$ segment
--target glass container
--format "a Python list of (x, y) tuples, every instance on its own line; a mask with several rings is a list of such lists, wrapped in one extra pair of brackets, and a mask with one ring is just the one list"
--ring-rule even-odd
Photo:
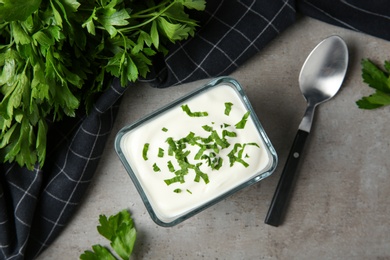
[[(272, 174), (277, 165), (278, 159), (277, 154), (249, 101), (241, 85), (235, 79), (228, 77), (221, 77), (215, 79), (184, 96), (120, 130), (115, 138), (115, 149), (139, 194), (149, 214), (156, 224), (167, 227), (173, 226), (183, 221), (213, 205), (240, 190), (256, 183)], [(199, 161), (194, 161), (197, 156)], [(183, 149), (178, 147), (185, 145)]]

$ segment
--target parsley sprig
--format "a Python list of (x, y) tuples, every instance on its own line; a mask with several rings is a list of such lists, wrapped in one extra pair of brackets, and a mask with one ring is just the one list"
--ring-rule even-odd
[(126, 209), (108, 218), (104, 215), (100, 215), (99, 220), (100, 225), (97, 228), (99, 234), (103, 236), (109, 240), (112, 250), (106, 246), (98, 245), (92, 245), (92, 251), (88, 250), (79, 256), (81, 260), (85, 260), (108, 259), (112, 260), (121, 259), (129, 260), (133, 251), (137, 233), (134, 224), (133, 220), (130, 214)]
[(92, 107), (94, 96), (107, 88), (113, 77), (119, 78), (122, 86), (126, 86), (129, 81), (135, 81), (139, 78), (146, 77), (156, 54), (167, 54), (167, 45), (183, 40), (194, 35), (197, 24), (187, 13), (187, 9), (204, 10), (206, 0), (154, 0), (144, 1), (102, 0), (1, 0), (0, 7), (0, 162), (15, 162), (32, 170), (37, 161), (42, 167), (46, 156), (46, 137), (48, 129), (48, 121), (58, 121), (66, 117), (73, 117), (80, 106)]
[(385, 61), (382, 69), (378, 66), (368, 59), (363, 59), (361, 63), (362, 65), (362, 77), (364, 82), (371, 88), (375, 89), (374, 93), (368, 96), (363, 97), (356, 102), (359, 108), (364, 109), (374, 109), (385, 106), (390, 105), (390, 61)]

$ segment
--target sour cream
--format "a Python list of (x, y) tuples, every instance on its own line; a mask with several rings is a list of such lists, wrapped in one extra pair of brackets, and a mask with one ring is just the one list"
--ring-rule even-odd
[[(124, 134), (120, 141), (120, 148), (134, 175), (137, 179), (155, 214), (160, 221), (168, 223), (200, 207), (264, 172), (274, 162), (266, 144), (254, 122), (251, 115), (248, 119), (244, 129), (236, 129), (235, 124), (240, 121), (248, 110), (236, 89), (228, 84), (222, 84), (205, 91), (186, 100), (176, 106), (132, 129)], [(202, 179), (198, 182), (194, 181), (195, 171), (190, 169), (183, 183), (174, 183), (167, 185), (164, 180), (169, 179), (175, 176), (167, 167), (169, 160), (177, 170), (178, 166), (173, 156), (168, 156), (168, 144), (166, 140), (170, 138), (177, 140), (187, 136), (191, 132), (206, 138), (210, 133), (201, 127), (205, 125), (210, 126), (221, 133), (223, 129), (237, 133), (236, 137), (225, 137), (231, 145), (227, 148), (221, 149), (218, 155), (224, 160), (220, 170), (213, 170), (204, 162), (199, 168), (208, 175), (209, 183), (205, 183)], [(255, 143), (259, 146), (247, 145), (244, 152), (245, 156), (244, 160), (249, 164), (248, 168), (237, 162), (230, 166), (228, 155), (236, 143)], [(194, 112), (207, 112), (209, 116), (197, 117), (190, 117), (182, 110), (181, 105), (187, 105)], [(187, 157), (190, 163), (198, 163), (193, 158), (200, 147), (186, 145), (191, 154)], [(229, 115), (225, 115), (225, 105), (226, 101), (233, 104)], [(150, 145), (147, 153), (148, 160), (143, 159), (143, 150), (146, 143)], [(158, 157), (159, 150), (164, 149), (164, 157)], [(154, 166), (158, 166), (160, 171), (153, 171)], [(173, 192), (180, 188), (180, 193)]]

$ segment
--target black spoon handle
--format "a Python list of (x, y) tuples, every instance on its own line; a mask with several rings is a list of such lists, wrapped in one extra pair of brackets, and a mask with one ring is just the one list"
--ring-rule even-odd
[(265, 221), (265, 223), (273, 226), (277, 226), (281, 224), (282, 220), (282, 216), (286, 205), (290, 196), (290, 192), (292, 188), (294, 182), (294, 178), (296, 174), (300, 158), (307, 138), (309, 134), (308, 132), (299, 129), (296, 135), (284, 168), (280, 178), (274, 195), (269, 209)]

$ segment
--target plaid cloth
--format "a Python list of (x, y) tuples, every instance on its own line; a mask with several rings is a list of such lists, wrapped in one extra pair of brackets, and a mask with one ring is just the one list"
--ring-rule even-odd
[(297, 11), (308, 16), (312, 17), (331, 24), (367, 34), (387, 40), (390, 40), (390, 4), (388, 0), (376, 0), (372, 1), (366, 0), (340, 0), (336, 1), (326, 0), (304, 0), (302, 1), (297, 1)]
[[(51, 126), (48, 136), (48, 157), (44, 167), (29, 171), (14, 164), (0, 164), (0, 259), (34, 259), (54, 241), (76, 210), (93, 176), (114, 122), (120, 99), (126, 88), (121, 88), (118, 81), (114, 80), (111, 87), (100, 97), (91, 113), (87, 116), (81, 110), (78, 116)], [(199, 20), (201, 25), (196, 37), (170, 48), (169, 55), (154, 62), (155, 67), (148, 80), (155, 87), (166, 87), (201, 79), (229, 74), (251, 57), (258, 52), (285, 29), (295, 21), (297, 11), (309, 16), (340, 26), (390, 40), (390, 7), (385, 0), (378, 0), (374, 2), (363, 0), (344, 0), (338, 1), (320, 0), (304, 1), (282, 0), (244, 0), (238, 1), (227, 0), (223, 1), (208, 1), (207, 11), (194, 14), (195, 19)]]

